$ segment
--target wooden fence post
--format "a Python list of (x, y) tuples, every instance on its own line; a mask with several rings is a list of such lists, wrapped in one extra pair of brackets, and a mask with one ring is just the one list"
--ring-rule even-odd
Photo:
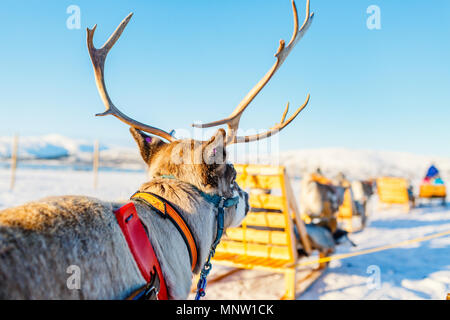
[(12, 191), (14, 187), (16, 178), (17, 161), (18, 157), (18, 143), (19, 135), (17, 134), (14, 136), (13, 143), (11, 158), (11, 175), (10, 190)]
[(99, 161), (99, 141), (95, 139), (94, 144), (93, 165), (94, 181), (94, 189), (96, 189), (98, 185), (98, 179)]

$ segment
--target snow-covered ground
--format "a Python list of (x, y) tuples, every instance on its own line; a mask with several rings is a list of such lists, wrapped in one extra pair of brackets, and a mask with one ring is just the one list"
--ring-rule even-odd
[[(450, 290), (450, 236), (372, 254), (332, 262), (321, 278), (303, 295), (300, 299), (443, 299)], [(93, 196), (106, 200), (126, 200), (146, 179), (145, 172), (125, 172), (101, 171), (99, 175), (99, 188), (94, 190), (92, 172), (87, 171), (36, 169), (22, 169), (17, 170), (17, 181), (14, 191), (9, 191), (10, 170), (0, 168), (0, 209), (17, 205), (51, 195), (78, 194)], [(388, 211), (377, 211), (375, 197), (370, 204), (371, 212), (369, 224), (365, 230), (350, 236), (359, 247), (340, 246), (337, 253), (346, 253), (393, 243), (439, 232), (450, 230), (450, 207), (425, 207), (412, 210), (409, 214), (403, 213), (401, 208), (394, 208)], [(243, 270), (230, 276), (226, 281), (210, 284), (207, 288), (207, 299), (275, 299), (282, 295), (284, 282), (282, 275), (258, 271)], [(225, 271), (225, 267), (214, 265), (211, 277)], [(293, 179), (292, 183), (297, 194), (299, 189), (299, 180)]]
[(45, 197), (49, 196), (66, 195), (83, 195), (96, 197), (105, 200), (126, 200), (137, 190), (139, 186), (147, 180), (147, 176), (145, 172), (110, 171), (100, 171), (98, 179), (98, 187), (94, 190), (94, 177), (92, 172), (88, 171), (79, 171), (63, 169), (56, 170), (48, 169), (28, 169), (18, 168), (16, 175), (16, 181), (14, 190), (10, 192), (10, 170), (4, 169), (0, 169), (0, 210), (9, 207), (18, 205)]
[[(450, 291), (450, 235), (441, 238), (370, 254), (332, 262), (322, 279), (316, 282), (300, 299), (436, 299), (443, 300)], [(450, 208), (435, 207), (414, 208), (408, 215), (397, 209), (379, 212), (375, 210), (370, 218), (368, 227), (360, 233), (351, 235), (351, 239), (359, 246), (355, 248), (343, 247), (338, 249), (338, 253), (353, 252), (394, 243), (450, 230)], [(375, 283), (378, 273), (380, 282)]]
[[(450, 235), (441, 238), (370, 254), (330, 262), (329, 266), (324, 273), (299, 299), (333, 299), (342, 300), (365, 299), (432, 299), (443, 300), (450, 291)], [(336, 254), (344, 254), (400, 242), (436, 233), (450, 230), (450, 207), (425, 207), (412, 210), (409, 214), (404, 213), (401, 208), (394, 208), (387, 211), (376, 211), (376, 198), (371, 203), (372, 214), (368, 225), (363, 231), (350, 235), (351, 240), (356, 243), (357, 247), (346, 245), (339, 246)], [(283, 275), (263, 271), (243, 270), (229, 276), (226, 281), (214, 282), (207, 287), (207, 299), (277, 299), (284, 294), (284, 280)], [(210, 278), (221, 275), (232, 269), (224, 266), (214, 265)], [(304, 278), (305, 273), (299, 272), (298, 279)]]

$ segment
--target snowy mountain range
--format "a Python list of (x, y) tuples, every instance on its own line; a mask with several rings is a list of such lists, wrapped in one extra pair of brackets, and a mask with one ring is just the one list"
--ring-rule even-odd
[[(41, 136), (25, 137), (19, 137), (19, 144), (18, 153), (19, 163), (29, 163), (45, 165), (80, 165), (92, 165), (94, 145), (93, 141), (89, 141), (78, 139), (74, 139), (55, 134)], [(100, 143), (99, 147), (101, 163), (105, 166), (116, 167), (128, 167), (134, 169), (145, 168), (139, 156), (137, 148), (133, 148), (114, 145), (109, 145)], [(9, 137), (0, 137), (0, 162), (5, 162), (10, 159), (13, 147), (13, 138)]]
[[(299, 177), (320, 167), (326, 175), (331, 177), (342, 171), (351, 179), (365, 179), (371, 177), (387, 175), (407, 177), (412, 180), (420, 179), (425, 173), (429, 165), (433, 163), (439, 168), (444, 179), (450, 180), (450, 158), (421, 155), (409, 153), (388, 151), (356, 150), (341, 148), (326, 148), (286, 151), (276, 155), (260, 155), (246, 154), (245, 158), (237, 156), (232, 158), (237, 162), (242, 162), (284, 165), (292, 177)], [(54, 134), (36, 137), (19, 137), (19, 163), (32, 163), (44, 166), (48, 164), (57, 165), (81, 165), (90, 166), (93, 158), (93, 142), (70, 138), (59, 135)], [(145, 169), (144, 164), (139, 155), (137, 148), (105, 144), (100, 144), (100, 160), (102, 166), (135, 169)], [(8, 163), (11, 156), (12, 142), (12, 137), (0, 137), (0, 163)]]

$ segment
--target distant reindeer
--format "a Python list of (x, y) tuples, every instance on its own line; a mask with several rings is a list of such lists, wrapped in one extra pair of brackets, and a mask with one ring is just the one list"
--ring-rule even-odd
[(349, 187), (344, 175), (340, 173), (332, 180), (325, 178), (319, 168), (316, 172), (305, 175), (302, 180), (301, 185), (300, 201), (302, 210), (302, 214), (306, 214), (312, 219), (312, 223), (306, 225), (306, 230), (310, 240), (312, 247), (327, 255), (334, 252), (336, 245), (346, 242), (356, 246), (347, 236), (347, 231), (338, 228), (337, 215), (339, 208), (343, 203), (344, 199), (344, 193)]
[(356, 209), (356, 213), (361, 216), (362, 225), (364, 226), (366, 225), (368, 213), (367, 212), (367, 204), (371, 197), (374, 193), (373, 186), (373, 182), (365, 180), (356, 180), (351, 182), (351, 189), (353, 193), (353, 197), (355, 204)]
[[(249, 210), (248, 195), (235, 182), (236, 172), (233, 165), (227, 163), (226, 147), (236, 143), (245, 143), (266, 138), (277, 133), (291, 123), (306, 106), (309, 100), (309, 94), (304, 104), (286, 121), (287, 107), (280, 122), (266, 132), (248, 136), (237, 136), (240, 119), (244, 111), (277, 71), (296, 44), (301, 39), (312, 22), (308, 0), (306, 18), (303, 24), (299, 29), (297, 10), (294, 1), (293, 6), (295, 30), (288, 45), (281, 41), (276, 56), (276, 63), (247, 95), (228, 118), (210, 123), (194, 126), (205, 128), (227, 124), (229, 130), (219, 129), (209, 141), (198, 141), (190, 139), (177, 140), (170, 133), (134, 120), (123, 113), (113, 104), (107, 92), (104, 79), (104, 64), (108, 53), (119, 38), (131, 18), (132, 13), (122, 22), (102, 48), (96, 49), (93, 44), (95, 27), (87, 30), (87, 43), (94, 70), (97, 88), (107, 110), (99, 116), (112, 115), (130, 126), (131, 134), (136, 141), (151, 178), (139, 188), (139, 193), (152, 194), (164, 203), (162, 211), (138, 198), (132, 198), (127, 205), (133, 205), (142, 224), (139, 228), (144, 228), (162, 270), (162, 279), (157, 274), (159, 282), (165, 283), (169, 299), (185, 299), (189, 295), (193, 274), (199, 273), (222, 227), (238, 226)], [(121, 205), (83, 196), (50, 197), (0, 212), (0, 299), (124, 299), (147, 283), (115, 215), (125, 207)], [(174, 208), (194, 239), (185, 239), (186, 231), (181, 232), (167, 216), (167, 205)], [(71, 270), (78, 270), (80, 288), (74, 288), (67, 285)], [(223, 226), (218, 221), (221, 211), (224, 215)], [(195, 242), (196, 255), (191, 246)], [(131, 215), (127, 219), (137, 219)]]
[(312, 218), (316, 218), (321, 220), (321, 225), (328, 227), (331, 232), (335, 232), (337, 228), (337, 219), (336, 215), (339, 209), (339, 206), (343, 203), (345, 188), (340, 186), (336, 186), (331, 183), (331, 181), (327, 182), (323, 177), (318, 178), (315, 173), (305, 175), (301, 182), (300, 201), (303, 214), (306, 214)]

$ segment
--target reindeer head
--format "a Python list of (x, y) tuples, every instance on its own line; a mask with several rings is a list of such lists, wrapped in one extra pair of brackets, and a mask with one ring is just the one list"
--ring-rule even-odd
[(235, 181), (236, 173), (233, 166), (226, 162), (226, 147), (231, 144), (255, 141), (266, 138), (280, 131), (293, 121), (309, 102), (309, 94), (304, 103), (290, 118), (286, 120), (289, 104), (284, 111), (281, 121), (264, 133), (248, 136), (237, 136), (240, 119), (244, 111), (277, 71), (295, 45), (303, 36), (311, 24), (313, 16), (309, 11), (309, 0), (307, 0), (307, 13), (303, 25), (299, 28), (297, 11), (294, 1), (292, 1), (294, 16), (294, 32), (288, 46), (282, 39), (275, 55), (276, 63), (247, 95), (228, 118), (213, 122), (200, 125), (194, 123), (193, 127), (207, 128), (227, 124), (228, 132), (220, 128), (209, 141), (200, 141), (189, 139), (176, 139), (169, 133), (161, 129), (144, 124), (132, 119), (120, 111), (112, 102), (107, 92), (104, 79), (104, 66), (107, 55), (121, 35), (132, 16), (132, 13), (126, 17), (108, 40), (100, 49), (96, 49), (93, 44), (93, 38), (96, 26), (92, 29), (87, 29), (87, 44), (93, 65), (97, 88), (106, 107), (106, 111), (96, 116), (113, 115), (123, 122), (131, 126), (130, 130), (139, 147), (143, 160), (148, 164), (150, 177), (172, 176), (179, 180), (192, 184), (202, 191), (208, 193), (213, 193), (225, 197), (240, 196), (239, 204), (245, 204), (240, 211), (238, 207), (237, 212), (245, 211), (244, 215), (237, 213), (238, 219), (232, 219), (238, 224), (248, 210), (248, 195), (239, 188)]

